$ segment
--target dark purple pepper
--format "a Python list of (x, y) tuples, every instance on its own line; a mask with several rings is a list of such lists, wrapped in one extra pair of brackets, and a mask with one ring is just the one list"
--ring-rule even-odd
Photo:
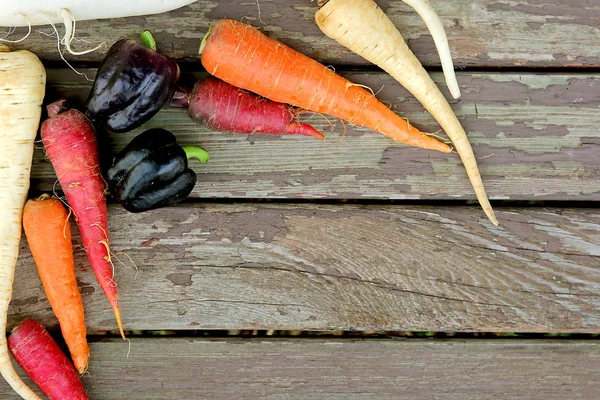
[(208, 161), (208, 153), (200, 147), (192, 146), (179, 146), (174, 135), (169, 131), (159, 128), (155, 128), (146, 131), (134, 138), (114, 159), (112, 165), (107, 173), (107, 180), (111, 194), (125, 209), (131, 212), (141, 212), (152, 209), (169, 206), (180, 202), (188, 196), (194, 187), (197, 179), (195, 172), (188, 167), (188, 158), (197, 158), (203, 163)]
[(100, 125), (113, 132), (127, 132), (142, 125), (155, 115), (172, 97), (176, 89), (180, 73), (178, 65), (171, 59), (131, 39), (121, 39), (110, 48), (98, 70), (91, 92), (86, 103), (88, 117), (96, 124)]

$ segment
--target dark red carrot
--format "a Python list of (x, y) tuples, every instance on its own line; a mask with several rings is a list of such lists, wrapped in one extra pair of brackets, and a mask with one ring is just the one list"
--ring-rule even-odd
[(121, 335), (125, 338), (122, 326), (116, 285), (110, 260), (110, 250), (105, 193), (107, 188), (100, 172), (97, 138), (93, 126), (83, 113), (73, 109), (63, 111), (64, 99), (47, 107), (49, 119), (42, 123), (41, 134), (46, 153), (54, 168), (69, 205), (74, 213), (87, 255), (97, 279), (113, 309)]
[(84, 388), (72, 363), (62, 351), (58, 345), (41, 324), (31, 319), (26, 319), (8, 336), (8, 346), (14, 358), (24, 371), (50, 400), (90, 400)]
[(250, 134), (257, 133), (278, 135), (283, 134), (295, 134), (313, 137), (323, 140), (324, 135), (308, 124), (298, 122), (297, 120), (302, 110), (286, 104), (272, 101), (236, 87), (216, 78), (211, 77), (196, 82), (192, 91), (188, 96), (179, 92), (174, 97), (173, 106), (188, 107), (188, 112), (191, 118), (197, 122), (205, 124), (211, 130)]

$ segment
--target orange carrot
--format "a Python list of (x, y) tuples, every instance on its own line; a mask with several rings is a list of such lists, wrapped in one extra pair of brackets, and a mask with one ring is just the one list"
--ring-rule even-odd
[(201, 62), (209, 73), (233, 85), (250, 91), (274, 101), (285, 103), (307, 110), (332, 115), (354, 124), (370, 128), (400, 142), (423, 148), (447, 152), (452, 151), (449, 146), (422, 132), (397, 115), (377, 99), (372, 93), (340, 76), (316, 61), (268, 37), (249, 25), (233, 20), (220, 20), (214, 24), (204, 38), (200, 47)]
[(61, 201), (48, 195), (44, 195), (40, 198), (27, 201), (24, 209), (23, 224), (28, 243), (42, 281), (46, 295), (59, 322), (63, 337), (68, 347), (74, 364), (79, 373), (83, 373), (87, 368), (90, 352), (86, 338), (86, 328), (84, 320), (84, 308), (75, 275), (75, 268), (73, 256), (70, 227), (66, 210)]

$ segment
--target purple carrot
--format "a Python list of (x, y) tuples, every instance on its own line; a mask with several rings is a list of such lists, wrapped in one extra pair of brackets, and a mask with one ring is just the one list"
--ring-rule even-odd
[(216, 131), (221, 131), (250, 134), (255, 133), (280, 135), (278, 134), (295, 134), (313, 137), (324, 140), (324, 135), (308, 124), (297, 121), (301, 110), (286, 104), (272, 101), (231, 85), (214, 77), (210, 77), (199, 81), (195, 84), (192, 92), (188, 94), (181, 90), (176, 93), (171, 103), (173, 107), (187, 107), (189, 115), (194, 121), (205, 124), (209, 128)]

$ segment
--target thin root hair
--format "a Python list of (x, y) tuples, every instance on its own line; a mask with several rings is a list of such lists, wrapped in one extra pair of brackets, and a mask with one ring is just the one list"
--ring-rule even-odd
[(263, 24), (264, 25), (268, 25), (262, 20), (261, 15), (261, 10), (259, 2), (259, 0), (256, 0), (256, 3), (258, 11), (258, 18), (259, 22)]
[(73, 55), (84, 55), (95, 51), (100, 49), (101, 47), (105, 46), (105, 42), (100, 43), (99, 45), (94, 48), (87, 50), (77, 52), (71, 49), (71, 44), (75, 38), (76, 23), (69, 11), (65, 9), (60, 9), (59, 14), (65, 27), (64, 44), (68, 52)]
[(102, 240), (97, 243), (104, 245), (107, 251), (107, 256), (104, 257), (105, 260), (111, 264), (112, 277), (110, 278), (110, 282), (116, 286), (116, 283), (114, 279), (115, 275), (115, 266), (112, 260), (112, 255), (110, 251), (110, 247), (107, 241), (108, 240)]
[(69, 212), (66, 219), (64, 223), (63, 230), (63, 236), (66, 240), (67, 238), (66, 229), (67, 229), (69, 222), (70, 217), (72, 214), (72, 210), (70, 207), (68, 208)]
[[(66, 198), (59, 196), (56, 190), (56, 186), (59, 182), (62, 175), (59, 177), (54, 182), (52, 191), (55, 197), (59, 199), (70, 211), (74, 216), (76, 221), (78, 219), (77, 215), (74, 211), (66, 201)], [(74, 160), (73, 163), (67, 169), (63, 174), (63, 175), (72, 167), (75, 162)]]
[(85, 79), (90, 82), (93, 82), (93, 80), (89, 78), (86, 74), (78, 71), (67, 61), (61, 49), (61, 42), (60, 35), (57, 28), (55, 24), (51, 22), (51, 20), (47, 17), (45, 13), (40, 12), (41, 15), (46, 19), (53, 29), (56, 37), (57, 39), (57, 49), (60, 57), (62, 61), (64, 61), (70, 69), (74, 71), (77, 75), (81, 76)]
[(139, 269), (135, 262), (133, 260), (128, 254), (124, 252), (119, 252), (121, 253), (111, 253), (111, 256), (115, 258), (122, 266), (126, 268), (130, 268), (123, 261), (122, 262), (118, 256), (119, 255), (123, 255), (127, 257), (135, 270), (136, 270), (136, 275), (135, 273), (134, 279), (136, 279), (138, 274), (139, 274)]
[(31, 34), (32, 32), (32, 28), (31, 23), (28, 19), (28, 31), (26, 35), (20, 39), (15, 40), (11, 40), (7, 39), (6, 38), (16, 31), (16, 27), (9, 27), (9, 29), (5, 35), (6, 36), (4, 36), (0, 38), (0, 42), (11, 43), (18, 43), (22, 42), (28, 38)]
[(351, 83), (347, 86), (349, 87), (356, 86), (361, 87), (367, 90), (375, 97), (376, 95), (372, 89), (372, 88), (369, 87), (365, 85), (353, 83)]
[(306, 110), (300, 109), (301, 110), (297, 111), (296, 115), (299, 116), (303, 114), (310, 114), (310, 118), (309, 116), (305, 121), (310, 121), (317, 115), (321, 117), (326, 121), (332, 131), (335, 127), (331, 121), (325, 114), (313, 111)]
[[(433, 137), (446, 144), (450, 146), (453, 144), (452, 141), (445, 137), (438, 135), (442, 130), (440, 129), (435, 132), (431, 133), (425, 133), (426, 137), (427, 136)], [(407, 121), (408, 123), (408, 118)]]
[(16, 31), (16, 27), (9, 27), (9, 28), (6, 34), (2, 37), (0, 39), (5, 39), (15, 32)]
[(129, 358), (131, 351), (131, 340), (128, 338), (124, 339), (128, 342), (128, 352), (127, 350), (126, 358)]

